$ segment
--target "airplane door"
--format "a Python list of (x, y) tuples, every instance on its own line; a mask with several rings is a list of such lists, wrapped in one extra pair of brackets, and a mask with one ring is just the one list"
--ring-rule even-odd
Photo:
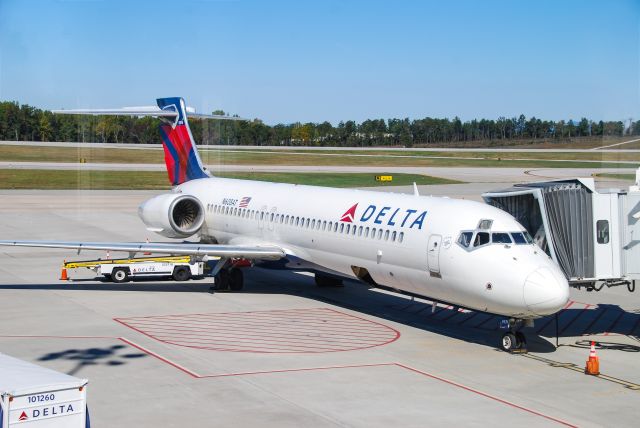
[(442, 238), (441, 235), (430, 235), (428, 243), (428, 249), (427, 260), (428, 268), (432, 276), (440, 276), (439, 257)]

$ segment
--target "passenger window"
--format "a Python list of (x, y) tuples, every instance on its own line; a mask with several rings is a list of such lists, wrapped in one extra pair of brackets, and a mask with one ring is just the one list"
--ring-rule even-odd
[(340, 226), (340, 233), (343, 233), (344, 229), (344, 223), (341, 223)]
[(333, 232), (336, 232), (338, 227), (338, 223), (336, 222), (334, 223)]
[(327, 226), (327, 222), (325, 221), (323, 221), (322, 226), (322, 230), (325, 231)]
[(315, 221), (316, 223), (315, 218), (311, 223), (311, 228), (314, 229), (315, 227)]
[(304, 227), (309, 228), (310, 221), (311, 220), (307, 218), (306, 221), (306, 226)]
[(512, 241), (508, 233), (493, 233), (492, 236), (492, 242), (495, 243), (511, 244), (513, 242)]
[(369, 234), (369, 227), (366, 227), (364, 231), (364, 237), (367, 238), (368, 238)]
[(459, 237), (458, 242), (463, 247), (467, 248), (470, 246), (473, 235), (473, 232), (462, 232)]
[(400, 232), (398, 236), (398, 242), (402, 243), (403, 241), (404, 236), (404, 232)]
[(485, 232), (478, 232), (476, 235), (474, 242), (474, 247), (477, 247), (488, 244), (490, 241), (490, 237), (489, 233)]
[(350, 232), (350, 227), (349, 223), (346, 227), (346, 234), (349, 234)]
[(363, 227), (361, 226), (359, 226), (358, 231), (358, 236), (362, 236), (363, 231)]
[(352, 227), (352, 234), (354, 237), (356, 233), (356, 229), (357, 229), (355, 225)]
[(393, 231), (391, 235), (391, 239), (394, 243), (396, 241), (397, 233), (396, 231)]
[(376, 232), (376, 228), (372, 228), (371, 231), (371, 238), (374, 239), (375, 239)]
[(382, 237), (382, 229), (378, 229), (378, 237), (376, 238), (381, 239)]
[(384, 238), (386, 242), (389, 238), (390, 233), (389, 230), (385, 230)]
[(597, 244), (605, 244), (609, 243), (609, 224), (608, 220), (598, 220), (596, 224)]

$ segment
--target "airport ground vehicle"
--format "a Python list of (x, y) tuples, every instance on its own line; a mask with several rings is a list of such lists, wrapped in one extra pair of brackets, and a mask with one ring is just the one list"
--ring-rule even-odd
[(51, 370), (4, 354), (0, 354), (0, 427), (12, 427), (24, 424), (34, 428), (89, 428), (89, 416), (86, 401), (86, 388), (88, 381)]
[(128, 281), (133, 277), (170, 277), (176, 281), (186, 281), (193, 277), (203, 276), (204, 272), (204, 262), (192, 262), (191, 257), (187, 256), (166, 256), (164, 257), (149, 257), (114, 259), (99, 259), (93, 260), (64, 262), (63, 269), (70, 269), (85, 268), (90, 269), (110, 280), (116, 283), (123, 283)]

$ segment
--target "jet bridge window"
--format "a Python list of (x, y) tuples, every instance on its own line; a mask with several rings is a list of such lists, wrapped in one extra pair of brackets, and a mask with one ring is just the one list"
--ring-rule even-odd
[(609, 224), (608, 220), (597, 220), (596, 224), (597, 244), (609, 244)]

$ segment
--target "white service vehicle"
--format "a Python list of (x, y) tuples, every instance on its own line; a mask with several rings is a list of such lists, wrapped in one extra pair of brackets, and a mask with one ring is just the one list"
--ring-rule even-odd
[(204, 263), (201, 261), (194, 261), (188, 256), (172, 256), (168, 257), (152, 257), (117, 259), (102, 259), (83, 261), (77, 261), (65, 262), (62, 269), (70, 269), (85, 268), (93, 270), (95, 272), (116, 283), (124, 283), (135, 277), (170, 277), (176, 281), (186, 281), (194, 277), (200, 277), (204, 275)]
[(241, 288), (243, 274), (234, 266), (234, 259), (240, 259), (265, 268), (303, 270), (315, 273), (317, 285), (331, 285), (345, 278), (357, 279), (375, 286), (386, 287), (453, 305), (503, 316), (509, 329), (503, 336), (501, 346), (504, 350), (524, 349), (526, 341), (520, 328), (538, 318), (559, 312), (569, 300), (569, 284), (557, 264), (534, 243), (526, 230), (509, 214), (495, 207), (472, 201), (420, 196), (415, 188), (412, 195), (212, 177), (202, 165), (187, 120), (187, 116), (220, 119), (219, 116), (199, 115), (187, 110), (183, 98), (158, 98), (156, 108), (60, 111), (56, 113), (143, 116), (161, 117), (160, 129), (169, 179), (174, 188), (143, 203), (138, 212), (147, 229), (168, 238), (198, 236), (199, 242), (184, 243), (98, 242), (3, 240), (0, 245), (122, 251), (130, 254), (148, 252), (190, 256), (205, 261), (211, 257), (220, 257), (212, 272), (218, 287)]
[(86, 399), (87, 385), (88, 381), (68, 375), (5, 355), (0, 353), (0, 427), (7, 428), (22, 426), (37, 428), (90, 428)]

